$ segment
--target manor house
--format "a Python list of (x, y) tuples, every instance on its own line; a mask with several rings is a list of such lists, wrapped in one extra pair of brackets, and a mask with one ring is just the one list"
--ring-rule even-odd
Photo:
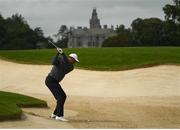
[(114, 28), (112, 25), (109, 29), (107, 25), (101, 26), (96, 9), (94, 7), (92, 14), (92, 16), (90, 20), (90, 28), (84, 27), (70, 28), (70, 33), (68, 35), (68, 48), (85, 48), (98, 47), (102, 47), (102, 45), (103, 41), (109, 37), (117, 35), (116, 34), (114, 30)]

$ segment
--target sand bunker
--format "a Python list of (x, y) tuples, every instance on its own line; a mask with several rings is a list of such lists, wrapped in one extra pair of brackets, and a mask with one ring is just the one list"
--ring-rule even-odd
[(68, 98), (65, 107), (65, 116), (71, 121), (67, 123), (57, 122), (48, 118), (52, 111), (55, 105), (54, 99), (50, 92), (44, 83), (44, 80), (51, 68), (51, 66), (45, 65), (24, 65), (0, 60), (0, 89), (3, 91), (15, 92), (28, 95), (46, 100), (50, 108), (48, 109), (23, 109), (24, 113), (22, 121), (16, 121), (0, 122), (0, 128), (180, 128), (180, 66), (169, 65), (165, 65), (148, 68), (137, 69), (133, 70), (113, 72), (103, 72), (82, 70), (76, 69), (65, 77), (61, 84), (68, 96)]

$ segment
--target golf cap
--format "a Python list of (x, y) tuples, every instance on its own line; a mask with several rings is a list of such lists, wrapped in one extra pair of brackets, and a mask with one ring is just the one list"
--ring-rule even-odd
[(74, 59), (75, 59), (75, 61), (79, 62), (77, 54), (73, 53), (72, 53), (68, 56), (71, 57)]

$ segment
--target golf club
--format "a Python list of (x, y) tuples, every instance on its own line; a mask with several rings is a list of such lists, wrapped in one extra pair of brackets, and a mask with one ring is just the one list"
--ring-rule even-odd
[(59, 48), (59, 47), (55, 45), (52, 41), (48, 40), (48, 42), (50, 42), (54, 47)]
[(57, 49), (59, 53), (63, 53), (62, 49), (54, 44), (52, 41), (48, 40), (48, 42), (49, 42)]

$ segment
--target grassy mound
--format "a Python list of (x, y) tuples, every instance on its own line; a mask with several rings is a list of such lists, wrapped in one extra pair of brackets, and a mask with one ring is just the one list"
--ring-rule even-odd
[(13, 93), (5, 92), (0, 91), (0, 120), (7, 120), (20, 119), (22, 112), (23, 111), (19, 108), (22, 107), (47, 107), (47, 103), (44, 101), (31, 97), (23, 95)]
[[(125, 47), (123, 48), (94, 48), (70, 49), (66, 49), (64, 50), (66, 54), (68, 54), (72, 52), (76, 52), (79, 56), (80, 62), (79, 64), (76, 64), (76, 67), (84, 69), (109, 71), (118, 70), (124, 70), (151, 66), (165, 64), (180, 64), (180, 48), (176, 47)], [(51, 64), (51, 60), (54, 55), (56, 54), (56, 49), (52, 49), (46, 50), (30, 50), (8, 51), (0, 51), (0, 57), (4, 59), (20, 63), (31, 64), (37, 64), (42, 65), (46, 64)]]

